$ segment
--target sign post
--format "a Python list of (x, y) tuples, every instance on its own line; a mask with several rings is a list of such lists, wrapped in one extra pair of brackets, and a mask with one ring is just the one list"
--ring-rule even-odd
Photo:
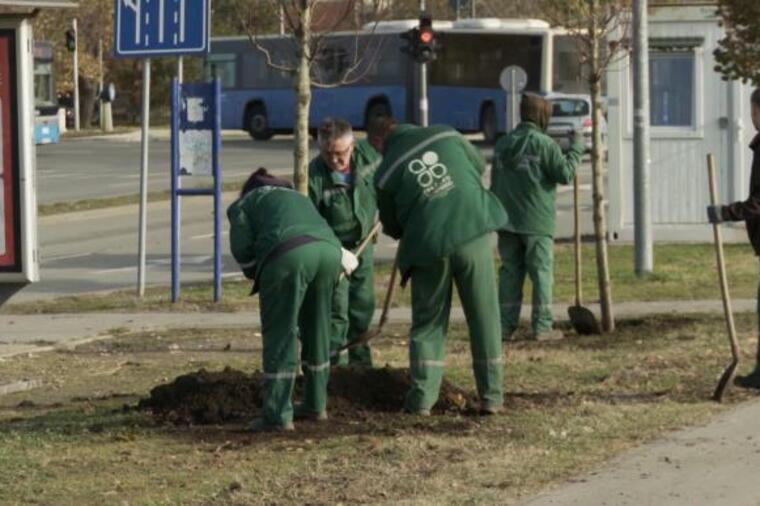
[(144, 58), (141, 151), (140, 204), (138, 260), (138, 296), (142, 297), (145, 291), (146, 221), (149, 139), (148, 135), (149, 123), (150, 57), (175, 56), (207, 52), (209, 44), (210, 16), (210, 0), (115, 0), (114, 33), (114, 57), (125, 57)]
[(500, 75), (500, 84), (503, 90), (507, 91), (507, 101), (505, 121), (505, 131), (508, 132), (516, 128), (519, 121), (519, 107), (518, 96), (524, 91), (528, 81), (527, 74), (523, 68), (515, 65), (511, 65), (503, 69)]
[[(221, 148), (221, 83), (218, 78), (210, 83), (180, 84), (177, 78), (172, 81), (171, 134), (171, 150), (172, 168), (171, 187), (172, 237), (172, 302), (179, 301), (180, 279), (179, 245), (180, 243), (179, 200), (181, 196), (213, 196), (214, 202), (214, 301), (218, 302), (221, 297), (221, 174), (219, 160), (219, 155)], [(213, 176), (213, 188), (180, 188), (180, 175), (192, 175)]]

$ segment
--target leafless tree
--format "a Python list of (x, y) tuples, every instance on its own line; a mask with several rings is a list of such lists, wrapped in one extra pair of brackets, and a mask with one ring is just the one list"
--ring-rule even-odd
[(628, 56), (631, 20), (630, 0), (541, 0), (546, 13), (550, 15), (552, 24), (564, 27), (570, 35), (574, 36), (592, 100), (593, 141), (592, 154), (592, 174), (593, 214), (598, 284), (602, 317), (602, 326), (605, 332), (612, 332), (615, 326), (608, 255), (607, 234), (606, 203), (603, 177), (602, 108), (602, 82), (610, 65), (617, 60)]

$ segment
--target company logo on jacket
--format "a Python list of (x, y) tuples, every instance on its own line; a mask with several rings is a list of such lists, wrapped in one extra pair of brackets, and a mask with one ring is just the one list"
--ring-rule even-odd
[(411, 160), (408, 165), (408, 169), (410, 173), (417, 176), (417, 182), (423, 190), (424, 195), (429, 198), (443, 196), (455, 186), (449, 175), (447, 167), (439, 161), (439, 157), (437, 153), (433, 151), (427, 151), (420, 158)]

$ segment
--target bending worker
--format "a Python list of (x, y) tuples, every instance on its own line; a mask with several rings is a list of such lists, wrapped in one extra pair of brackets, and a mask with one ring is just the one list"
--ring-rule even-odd
[(258, 169), (246, 182), (240, 197), (228, 209), (231, 252), (246, 276), (254, 280), (254, 292), (260, 291), (260, 308), (263, 343), (263, 369), (265, 382), (262, 418), (255, 420), (251, 428), (254, 432), (293, 430), (293, 407), (291, 398), (298, 369), (297, 340), (300, 332), (305, 383), (303, 403), (300, 407), (300, 416), (317, 420), (326, 419), (326, 390), (330, 368), (329, 351), (330, 303), (341, 266), (349, 273), (356, 267), (356, 258), (348, 251), (342, 251), (338, 240), (307, 198), (292, 189), (289, 184), (268, 174), (265, 169)]
[(502, 352), (494, 262), (488, 233), (504, 226), (507, 216), (501, 204), (482, 184), (483, 160), (478, 151), (454, 129), (446, 126), (420, 127), (398, 124), (389, 117), (372, 122), (369, 134), (371, 142), (382, 149), (383, 160), (375, 175), (379, 213), (385, 233), (399, 240), (398, 263), (404, 282), (410, 278), (412, 285), (412, 325), (410, 333), (410, 361), (411, 387), (405, 399), (405, 410), (427, 416), (438, 398), (444, 367), (444, 346), (449, 322), (452, 292), (452, 282), (456, 283), (468, 325), (474, 373), (483, 414), (491, 414), (501, 411), (503, 403), (502, 380)]
[[(318, 211), (330, 226), (344, 248), (354, 251), (372, 229), (377, 207), (372, 178), (374, 171), (381, 161), (380, 156), (366, 141), (355, 142), (351, 126), (345, 120), (328, 118), (322, 122), (318, 131), (319, 155), (311, 161), (309, 168), (309, 195)], [(331, 338), (331, 351), (335, 351), (346, 342), (353, 342), (368, 330), (373, 317), (375, 304), (374, 291), (374, 265), (373, 246), (370, 242), (359, 258), (359, 266), (351, 276), (341, 280), (335, 290), (332, 309)], [(335, 365), (357, 364), (371, 366), (371, 350), (368, 345), (359, 345), (343, 351), (333, 359)]]
[[(748, 237), (753, 248), (755, 255), (760, 256), (760, 133), (753, 138), (749, 146), (753, 153), (753, 159), (751, 169), (749, 195), (747, 200), (735, 202), (724, 206), (708, 206), (707, 211), (708, 219), (712, 224), (727, 221), (745, 221)], [(737, 385), (747, 388), (760, 388), (760, 330), (759, 333), (756, 363), (754, 371), (746, 376), (738, 376), (735, 381)], [(756, 88), (750, 96), (751, 112), (751, 119), (756, 131), (760, 131), (760, 88)], [(757, 310), (760, 328), (760, 286), (758, 292), (758, 301)]]
[(583, 146), (575, 134), (567, 153), (563, 154), (557, 143), (545, 133), (552, 111), (550, 102), (537, 95), (524, 94), (520, 105), (521, 123), (510, 133), (498, 141), (495, 147), (491, 187), (509, 214), (509, 223), (499, 232), (498, 247), (501, 260), (499, 290), (503, 336), (505, 340), (511, 339), (518, 328), (526, 273), (530, 278), (533, 288), (531, 325), (533, 338), (539, 340), (559, 339), (563, 337), (561, 331), (553, 329), (552, 306), (553, 274), (553, 254), (556, 213), (556, 186), (572, 182), (583, 152)]

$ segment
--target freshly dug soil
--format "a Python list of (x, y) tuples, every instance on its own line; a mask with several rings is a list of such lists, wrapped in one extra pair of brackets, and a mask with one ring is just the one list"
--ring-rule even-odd
[[(235, 369), (227, 368), (222, 371), (211, 372), (204, 369), (178, 377), (171, 383), (157, 386), (151, 390), (150, 397), (139, 402), (138, 409), (151, 411), (157, 419), (181, 425), (219, 424), (252, 419), (260, 410), (263, 388), (263, 376), (259, 371), (249, 375)], [(408, 369), (347, 367), (332, 369), (328, 389), (328, 409), (331, 417), (342, 418), (360, 418), (363, 412), (397, 412), (402, 409), (404, 397), (410, 385)], [(474, 406), (475, 397), (444, 380), (441, 388), (439, 400), (433, 410), (439, 412), (454, 411), (463, 412)], [(303, 386), (301, 376), (296, 383), (295, 399), (300, 399)]]

